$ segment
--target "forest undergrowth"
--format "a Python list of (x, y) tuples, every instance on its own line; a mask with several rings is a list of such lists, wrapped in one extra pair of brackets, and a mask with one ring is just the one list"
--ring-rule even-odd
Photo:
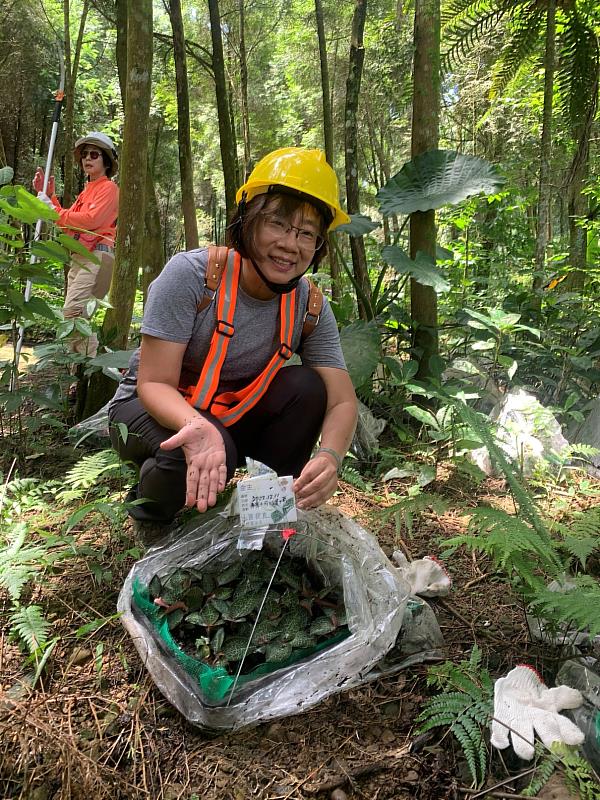
[[(14, 460), (4, 460), (3, 514), (17, 532), (2, 548), (5, 570), (1, 572), (2, 634), (0, 641), (0, 780), (7, 798), (61, 799), (66, 798), (206, 798), (320, 799), (349, 797), (387, 799), (519, 796), (542, 766), (549, 772), (547, 755), (540, 754), (533, 767), (491, 750), (482, 727), (485, 771), (476, 790), (468, 753), (441, 727), (421, 733), (423, 706), (440, 688), (431, 685), (430, 665), (422, 664), (331, 697), (305, 713), (213, 738), (191, 726), (158, 692), (116, 614), (116, 600), (124, 579), (140, 552), (122, 505), (131, 474), (121, 470), (108, 451), (96, 450), (87, 443), (76, 449), (53, 430), (40, 429), (16, 468)], [(456, 665), (472, 657), (475, 647), (483, 667), (495, 678), (522, 662), (533, 665), (550, 683), (566, 653), (536, 641), (528, 627), (522, 591), (499, 570), (492, 554), (457, 546), (445, 560), (454, 584), (449, 597), (430, 600), (445, 639), (445, 657)], [(400, 548), (409, 559), (444, 553), (448, 542), (468, 533), (470, 515), (477, 506), (515, 515), (515, 500), (503, 478), (471, 483), (449, 463), (441, 462), (426, 492), (441, 501), (398, 505), (398, 498), (406, 498), (411, 479), (343, 482), (331, 502), (376, 535), (386, 555)], [(600, 482), (579, 472), (540, 498), (544, 517), (559, 524), (596, 508)], [(560, 762), (552, 784), (535, 796), (571, 797), (560, 776), (565, 766)], [(597, 548), (587, 558), (587, 574), (598, 575)]]

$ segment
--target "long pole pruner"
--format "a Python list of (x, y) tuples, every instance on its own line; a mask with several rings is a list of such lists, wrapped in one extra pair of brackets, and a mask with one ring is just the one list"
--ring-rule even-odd
[[(64, 99), (65, 73), (64, 58), (60, 49), (60, 81), (59, 88), (53, 93), (55, 100), (50, 140), (46, 162), (43, 186), (43, 192), (46, 193), (49, 179), (52, 171), (52, 165), (61, 112)], [(11, 390), (17, 387), (18, 375), (18, 368), (24, 337), (24, 327), (22, 323), (19, 327), (19, 334), (15, 350), (13, 372), (11, 380)], [(30, 300), (32, 288), (32, 280), (28, 278), (25, 285), (24, 297), (25, 303)], [(38, 218), (35, 229), (34, 242), (40, 240), (43, 220)], [(35, 254), (30, 255), (30, 265), (35, 264), (38, 260)]]

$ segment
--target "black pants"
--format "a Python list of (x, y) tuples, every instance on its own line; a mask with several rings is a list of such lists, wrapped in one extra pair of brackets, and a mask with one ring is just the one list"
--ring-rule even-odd
[[(222, 434), (226, 449), (227, 481), (231, 480), (237, 466), (245, 466), (246, 455), (261, 462), (280, 474), (298, 476), (309, 459), (321, 429), (327, 403), (326, 388), (320, 376), (312, 369), (301, 366), (289, 366), (279, 370), (264, 396), (238, 423), (226, 428), (211, 414), (201, 412)], [(184, 505), (187, 467), (182, 447), (172, 451), (161, 450), (160, 443), (175, 433), (160, 425), (146, 412), (137, 396), (112, 407), (110, 411), (110, 432), (112, 445), (123, 459), (139, 466), (139, 482), (137, 488), (137, 498), (145, 498), (141, 504), (132, 506), (129, 512), (134, 519), (158, 521), (168, 523)], [(125, 442), (117, 427), (118, 422), (127, 425), (128, 434)]]

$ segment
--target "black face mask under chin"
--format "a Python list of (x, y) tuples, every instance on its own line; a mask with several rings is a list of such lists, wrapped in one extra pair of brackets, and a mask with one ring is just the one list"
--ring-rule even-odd
[(261, 279), (268, 288), (276, 294), (279, 295), (286, 294), (294, 290), (307, 270), (303, 273), (285, 284), (275, 283), (269, 280), (263, 273), (253, 259), (249, 259), (252, 265)]

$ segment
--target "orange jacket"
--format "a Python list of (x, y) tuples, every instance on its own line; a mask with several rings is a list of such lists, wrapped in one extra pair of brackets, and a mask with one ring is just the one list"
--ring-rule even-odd
[(55, 208), (59, 215), (58, 225), (71, 235), (76, 235), (80, 242), (91, 252), (100, 243), (114, 246), (119, 202), (119, 187), (104, 175), (96, 180), (88, 182), (72, 206), (64, 210), (55, 196), (51, 197)]

